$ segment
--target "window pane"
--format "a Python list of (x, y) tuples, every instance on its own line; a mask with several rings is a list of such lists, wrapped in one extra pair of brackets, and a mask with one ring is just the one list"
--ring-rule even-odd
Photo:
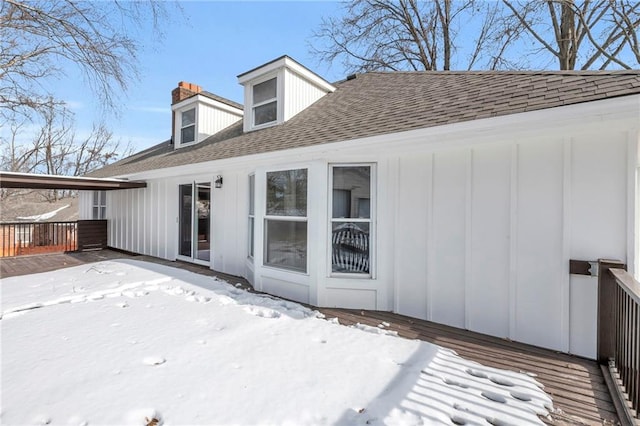
[(369, 218), (370, 216), (370, 199), (368, 198), (359, 198), (357, 199), (358, 211), (358, 216), (361, 218)]
[(100, 208), (100, 215), (99, 219), (106, 219), (106, 208), (107, 207), (103, 206), (101, 207)]
[(333, 189), (333, 218), (350, 218), (351, 206), (351, 190)]
[(191, 257), (192, 253), (192, 247), (193, 243), (192, 238), (192, 222), (193, 218), (192, 209), (192, 197), (193, 191), (192, 184), (184, 184), (179, 186), (179, 198), (180, 202), (179, 211), (179, 240), (180, 238), (179, 254), (184, 256)]
[(249, 256), (252, 257), (254, 256), (254, 231), (255, 227), (254, 222), (254, 217), (250, 217), (249, 220)]
[(265, 220), (265, 265), (281, 267), (298, 271), (306, 272), (307, 244), (307, 222), (299, 222), (272, 220)]
[(181, 143), (189, 143), (194, 141), (195, 139), (195, 126), (191, 126), (181, 129)]
[(100, 204), (103, 206), (107, 205), (106, 204), (106, 191), (100, 191)]
[(99, 214), (99, 205), (98, 207), (97, 205), (93, 207), (92, 214), (92, 219), (100, 219)]
[(249, 175), (249, 213), (250, 215), (254, 215), (255, 209), (255, 203), (254, 199), (255, 195), (255, 175), (251, 175), (250, 177)]
[(93, 205), (95, 206), (99, 204), (99, 195), (100, 191), (94, 191), (93, 194)]
[(182, 112), (182, 118), (181, 127), (185, 127), (191, 125), (195, 123), (195, 108), (187, 111)]
[(253, 105), (263, 102), (270, 99), (276, 98), (276, 89), (277, 85), (276, 82), (276, 78), (274, 78), (258, 84), (253, 86)]
[(267, 215), (286, 216), (293, 216), (306, 217), (307, 201), (307, 169), (298, 169), (292, 170), (272, 172), (267, 172), (267, 202), (266, 211)]
[(277, 102), (274, 101), (270, 103), (256, 107), (254, 109), (254, 125), (258, 125), (276, 121), (277, 117)]
[(370, 218), (370, 189), (371, 169), (368, 165), (358, 167), (333, 167), (333, 218)]
[(370, 223), (358, 223), (348, 222), (346, 223), (332, 223), (332, 272), (351, 273), (364, 273), (368, 274), (370, 271)]

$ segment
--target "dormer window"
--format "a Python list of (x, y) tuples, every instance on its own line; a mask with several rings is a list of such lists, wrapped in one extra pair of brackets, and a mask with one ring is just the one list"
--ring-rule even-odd
[(253, 101), (252, 105), (253, 111), (253, 125), (257, 126), (274, 122), (277, 120), (277, 78), (273, 78), (254, 85), (253, 88)]
[(196, 110), (193, 108), (182, 112), (181, 117), (181, 144), (191, 143), (195, 141), (195, 116)]
[(243, 129), (245, 133), (284, 123), (327, 94), (333, 92), (336, 88), (286, 55), (238, 76), (238, 82), (244, 86), (244, 116)]
[(172, 140), (174, 144), (174, 149), (178, 149), (184, 146), (192, 146), (203, 141), (209, 137), (237, 122), (243, 118), (243, 105), (237, 103), (201, 89), (200, 86), (182, 81), (178, 83), (178, 87), (172, 90)]

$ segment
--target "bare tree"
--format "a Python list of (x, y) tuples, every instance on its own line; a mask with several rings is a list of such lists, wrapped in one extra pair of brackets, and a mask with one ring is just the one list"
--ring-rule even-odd
[[(500, 58), (484, 55), (491, 46), (493, 52), (499, 52), (512, 36), (505, 37), (496, 31), (500, 8), (494, 3), (477, 0), (434, 0), (430, 1), (410, 0), (353, 0), (345, 5), (342, 16), (325, 18), (314, 35), (316, 41), (311, 49), (322, 61), (331, 62), (340, 59), (345, 67), (350, 71), (389, 70), (429, 70), (472, 69), (485, 60), (484, 66), (496, 66), (501, 63)], [(459, 45), (458, 40), (462, 28), (469, 25), (469, 21), (473, 21), (474, 34), (470, 39), (466, 33), (465, 45)]]
[(28, 116), (31, 111), (49, 107), (51, 102), (43, 81), (64, 75), (65, 66), (74, 66), (81, 71), (86, 83), (91, 87), (106, 109), (115, 110), (115, 89), (126, 90), (127, 82), (136, 77), (137, 53), (140, 47), (134, 36), (136, 29), (151, 24), (156, 32), (160, 33), (160, 20), (166, 16), (165, 4), (156, 1), (140, 2), (122, 2), (118, 1), (96, 2), (69, 0), (1, 0), (0, 5), (0, 113), (6, 117), (17, 111)]
[[(90, 133), (84, 137), (78, 137), (73, 121), (73, 116), (64, 111), (59, 110), (53, 101), (48, 106), (44, 105), (40, 110), (41, 116), (39, 129), (31, 140), (19, 140), (23, 129), (29, 123), (26, 119), (22, 122), (14, 122), (8, 135), (4, 136), (0, 135), (0, 168), (7, 171), (40, 173), (58, 175), (80, 176), (116, 160), (131, 153), (132, 149), (129, 145), (124, 146), (120, 141), (114, 139), (112, 132), (102, 123), (94, 125)], [(46, 197), (51, 201), (67, 194), (59, 191), (48, 191)], [(12, 195), (14, 191), (3, 191), (2, 198)]]
[(312, 49), (321, 60), (331, 62), (340, 59), (349, 71), (392, 70), (508, 69), (535, 68), (557, 67), (562, 70), (584, 69), (631, 68), (640, 65), (640, 50), (637, 33), (640, 22), (640, 2), (629, 0), (507, 0), (500, 2), (488, 2), (469, 0), (437, 0), (421, 2), (417, 0), (352, 0), (346, 4), (342, 18), (326, 18), (314, 35), (315, 42)]
[(640, 22), (640, 3), (627, 0), (585, 0), (578, 2), (574, 0), (529, 0), (525, 1), (502, 0), (512, 15), (515, 25), (519, 25), (534, 47), (528, 51), (533, 51), (540, 55), (553, 58), (561, 70), (623, 68), (629, 69), (640, 65), (640, 54), (637, 33)]

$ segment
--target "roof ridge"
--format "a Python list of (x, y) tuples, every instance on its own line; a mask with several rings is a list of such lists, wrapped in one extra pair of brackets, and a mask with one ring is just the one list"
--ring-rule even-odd
[(447, 70), (437, 71), (432, 70), (424, 71), (368, 71), (354, 74), (358, 76), (370, 74), (382, 74), (386, 75), (405, 74), (416, 74), (453, 75), (538, 75), (542, 76), (547, 75), (591, 76), (622, 75), (640, 75), (640, 70), (631, 69), (633, 70), (542, 70), (476, 70), (472, 71), (452, 70)]

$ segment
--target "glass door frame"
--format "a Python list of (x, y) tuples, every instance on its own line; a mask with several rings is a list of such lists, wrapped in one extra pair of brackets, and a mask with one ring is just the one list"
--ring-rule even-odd
[[(196, 179), (189, 182), (178, 183), (178, 206), (177, 241), (177, 250), (176, 259), (207, 266), (211, 264), (212, 221), (211, 208), (213, 181), (205, 179)], [(209, 260), (198, 259), (198, 225), (199, 219), (196, 204), (198, 200), (198, 187), (208, 186), (209, 190), (208, 223)], [(183, 199), (182, 186), (190, 187), (191, 193), (191, 206), (189, 214), (190, 224), (190, 249), (190, 255), (180, 254), (183, 250), (182, 244), (183, 240)]]

